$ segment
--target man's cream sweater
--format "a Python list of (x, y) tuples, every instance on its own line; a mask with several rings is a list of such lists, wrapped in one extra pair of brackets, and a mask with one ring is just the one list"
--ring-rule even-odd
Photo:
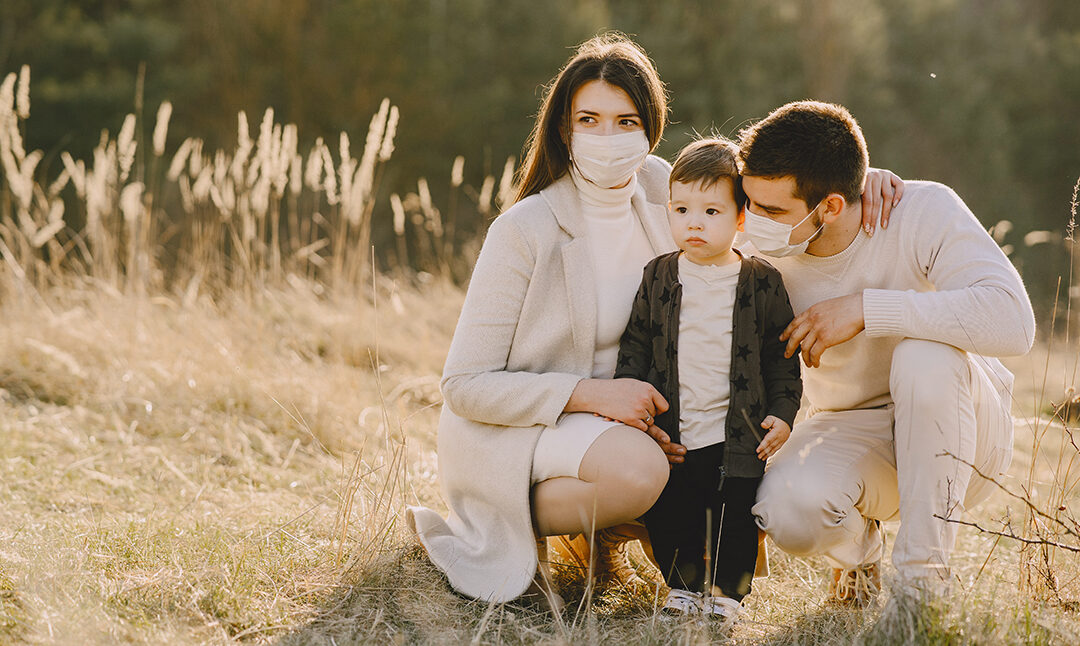
[[(850, 245), (838, 254), (822, 258), (806, 254), (768, 260), (781, 272), (796, 315), (824, 300), (862, 292), (865, 330), (851, 340), (823, 352), (820, 367), (804, 370), (804, 388), (812, 410), (842, 410), (872, 407), (890, 403), (889, 380), (892, 352), (902, 338), (918, 338), (949, 344), (974, 354), (992, 357), (1024, 354), (1031, 348), (1036, 328), (1032, 308), (1018, 272), (956, 193), (948, 187), (934, 182), (915, 181), (905, 184), (905, 192), (886, 229), (880, 229), (871, 237), (860, 231)], [(1011, 379), (996, 359), (987, 361), (1003, 383)]]

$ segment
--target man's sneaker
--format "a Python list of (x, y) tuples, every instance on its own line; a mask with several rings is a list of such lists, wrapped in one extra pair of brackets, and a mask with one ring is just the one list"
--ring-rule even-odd
[(712, 595), (702, 598), (702, 614), (714, 619), (732, 622), (738, 620), (745, 610), (741, 603), (729, 597), (718, 595)]
[(833, 568), (831, 581), (829, 587), (827, 601), (833, 604), (863, 608), (869, 605), (881, 590), (881, 567), (880, 560), (872, 563), (851, 569)]
[(670, 588), (664, 604), (660, 610), (663, 616), (670, 617), (676, 617), (695, 616), (703, 613), (703, 600), (700, 594), (677, 588)]

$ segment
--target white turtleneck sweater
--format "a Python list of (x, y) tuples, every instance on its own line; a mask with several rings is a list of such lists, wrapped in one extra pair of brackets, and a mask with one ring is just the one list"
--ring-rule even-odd
[(593, 378), (612, 378), (618, 355), (619, 342), (628, 322), (634, 298), (641, 280), (643, 267), (656, 255), (642, 225), (632, 210), (631, 198), (637, 186), (636, 174), (624, 188), (603, 189), (585, 180), (572, 167), (569, 173), (581, 198), (582, 211), (587, 228), (589, 245), (593, 261), (597, 304), (596, 348), (592, 372)]

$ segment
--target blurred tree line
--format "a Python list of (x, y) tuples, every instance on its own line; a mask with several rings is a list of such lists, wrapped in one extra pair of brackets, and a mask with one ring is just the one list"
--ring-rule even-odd
[[(154, 108), (163, 100), (173, 101), (170, 151), (186, 136), (200, 136), (210, 149), (234, 144), (237, 110), (256, 116), (272, 105), (279, 120), (298, 123), (303, 143), (348, 130), (358, 142), (383, 97), (389, 97), (402, 113), (394, 157), (382, 179), (381, 194), (414, 191), (418, 177), (428, 177), (436, 203), (447, 197), (454, 158), (463, 155), (465, 184), (479, 187), (487, 175), (498, 175), (507, 156), (519, 155), (544, 86), (579, 42), (605, 29), (630, 33), (651, 54), (671, 92), (673, 123), (658, 153), (669, 157), (697, 131), (735, 135), (740, 127), (790, 99), (814, 98), (848, 105), (865, 129), (874, 165), (891, 168), (906, 178), (934, 179), (954, 186), (987, 227), (1006, 219), (1014, 225), (1011, 232), (998, 231), (1044, 309), (1060, 275), (1068, 279), (1066, 247), (1056, 238), (1026, 246), (1023, 234), (1033, 230), (1065, 231), (1070, 197), (1080, 171), (1080, 4), (1073, 0), (669, 0), (663, 3), (623, 0), (191, 0), (4, 0), (0, 8), (0, 73), (31, 65), (33, 117), (28, 121), (27, 145), (47, 153), (39, 172), (56, 174), (61, 150), (85, 158), (105, 127), (114, 132), (134, 108), (139, 67), (144, 65), (143, 110), (151, 128)], [(392, 249), (390, 205), (382, 198), (373, 234), (376, 244)], [(487, 225), (479, 215), (461, 213), (456, 230), (460, 240), (472, 238)]]

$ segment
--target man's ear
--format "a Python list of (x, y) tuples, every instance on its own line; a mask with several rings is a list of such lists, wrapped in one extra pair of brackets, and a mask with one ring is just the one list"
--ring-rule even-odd
[(820, 214), (822, 221), (828, 225), (835, 221), (847, 206), (845, 198), (841, 195), (837, 193), (831, 193), (822, 201), (822, 211)]

